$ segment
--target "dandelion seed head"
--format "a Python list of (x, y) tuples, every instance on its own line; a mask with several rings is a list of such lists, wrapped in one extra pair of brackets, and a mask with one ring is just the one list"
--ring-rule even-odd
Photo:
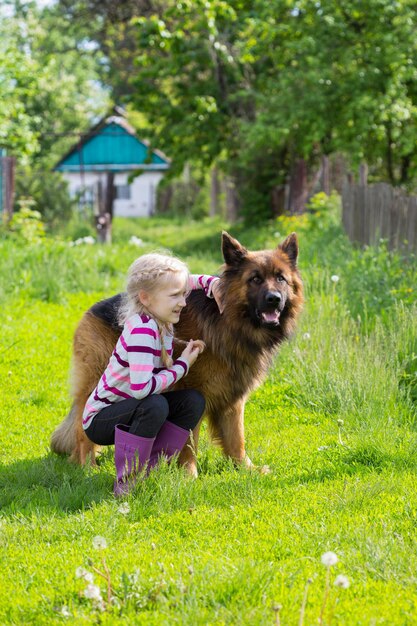
[(81, 578), (87, 582), (90, 583), (94, 582), (93, 581), (93, 574), (81, 566), (78, 566), (75, 572), (76, 578)]
[(101, 550), (106, 549), (107, 547), (107, 542), (105, 538), (101, 536), (95, 536), (92, 541), (94, 549)]
[(130, 514), (130, 506), (127, 502), (123, 502), (118, 508), (118, 512), (124, 515), (127, 515), (129, 512)]
[(303, 334), (303, 339), (308, 340), (312, 337), (311, 336), (309, 332), (307, 332)]
[(327, 552), (326, 552), (321, 556), (321, 560), (322, 564), (328, 567), (335, 565), (338, 561), (338, 557), (337, 556), (334, 552), (330, 551)]
[(344, 575), (338, 575), (335, 580), (334, 585), (341, 588), (346, 589), (350, 586), (350, 582), (348, 578)]
[(90, 599), (96, 601), (101, 601), (102, 599), (100, 588), (96, 585), (94, 584), (90, 584), (85, 588), (84, 592), (84, 596), (88, 599)]
[(332, 275), (331, 277), (331, 281), (335, 283), (339, 282), (340, 278), (338, 275)]

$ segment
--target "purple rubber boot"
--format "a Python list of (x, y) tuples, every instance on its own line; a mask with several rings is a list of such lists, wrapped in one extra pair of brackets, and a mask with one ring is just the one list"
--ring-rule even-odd
[(155, 438), (146, 438), (134, 435), (128, 432), (128, 426), (118, 424), (115, 428), (115, 448), (114, 452), (115, 458), (116, 474), (117, 478), (114, 484), (114, 496), (120, 496), (127, 495), (134, 486), (136, 482), (136, 476), (146, 464), (149, 459)]
[(158, 463), (160, 457), (163, 456), (169, 460), (176, 454), (180, 452), (184, 446), (191, 432), (182, 428), (167, 420), (164, 423), (157, 435), (155, 439), (148, 463), (147, 470), (148, 471)]

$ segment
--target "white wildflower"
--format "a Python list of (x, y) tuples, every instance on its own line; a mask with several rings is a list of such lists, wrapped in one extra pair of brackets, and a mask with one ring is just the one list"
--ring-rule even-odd
[(334, 585), (341, 588), (346, 589), (350, 586), (350, 582), (348, 578), (344, 575), (338, 575), (335, 580)]
[(303, 339), (308, 340), (310, 340), (311, 336), (310, 333), (307, 332), (303, 334)]
[(92, 541), (93, 545), (94, 548), (98, 550), (106, 549), (107, 547), (107, 542), (105, 538), (101, 536), (95, 536)]
[(335, 283), (339, 282), (340, 278), (338, 275), (332, 275), (331, 277), (331, 281)]
[(142, 239), (139, 238), (134, 235), (132, 235), (129, 241), (129, 243), (138, 247), (142, 247), (145, 245)]
[(67, 606), (62, 606), (61, 611), (62, 612), (60, 612), (63, 617), (71, 617), (71, 614)]
[(90, 599), (98, 602), (102, 601), (102, 598), (100, 589), (97, 585), (91, 584), (89, 584), (84, 591), (84, 596), (88, 599)]
[(122, 514), (123, 515), (127, 515), (130, 511), (130, 507), (128, 503), (127, 502), (123, 502), (118, 508), (118, 512)]
[(275, 232), (274, 233), (274, 237), (278, 238), (281, 237), (281, 233), (277, 231)]
[(81, 567), (77, 567), (76, 572), (75, 571), (76, 578), (81, 578), (87, 582), (90, 583), (94, 582), (93, 581), (93, 573), (89, 572), (84, 568), (80, 566)]
[(78, 246), (83, 244), (94, 245), (96, 241), (94, 237), (90, 236), (85, 236), (69, 242), (69, 246)]
[(334, 552), (330, 551), (328, 551), (321, 556), (321, 560), (322, 564), (328, 567), (335, 565), (338, 561), (338, 557), (337, 556)]

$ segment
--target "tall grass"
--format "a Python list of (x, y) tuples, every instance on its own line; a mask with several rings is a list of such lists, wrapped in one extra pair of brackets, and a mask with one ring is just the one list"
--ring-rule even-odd
[[(384, 245), (363, 250), (351, 246), (341, 228), (336, 200), (315, 203), (313, 212), (301, 218), (280, 218), (262, 226), (228, 225), (208, 220), (199, 223), (165, 219), (115, 220), (113, 246), (71, 246), (66, 238), (25, 245), (11, 240), (0, 241), (1, 304), (0, 371), (2, 394), (0, 489), (0, 624), (82, 624), (259, 626), (299, 624), (306, 584), (309, 590), (302, 623), (315, 625), (322, 611), (324, 624), (354, 626), (376, 624), (403, 626), (415, 623), (416, 520), (417, 496), (415, 488), (417, 319), (415, 297), (409, 286), (417, 283), (417, 269), (412, 259), (388, 253)], [(272, 471), (268, 476), (235, 469), (209, 442), (203, 426), (198, 462), (200, 477), (192, 482), (177, 468), (164, 465), (139, 484), (123, 510), (112, 496), (113, 468), (112, 449), (105, 450), (98, 468), (78, 468), (49, 452), (49, 435), (69, 409), (68, 376), (73, 331), (83, 311), (98, 298), (108, 296), (123, 288), (126, 269), (136, 256), (153, 248), (168, 247), (187, 260), (193, 272), (214, 272), (221, 264), (220, 231), (225, 226), (249, 248), (273, 247), (294, 229), (300, 236), (300, 265), (306, 289), (306, 304), (296, 337), (282, 348), (264, 385), (252, 395), (246, 406), (246, 437), (248, 454), (257, 465), (268, 463)], [(332, 573), (348, 575), (350, 589), (326, 588), (326, 572), (319, 557), (331, 549), (340, 558)], [(88, 570), (101, 590), (102, 604), (85, 596), (86, 581), (76, 576), (79, 566)], [(106, 537), (108, 548), (98, 552), (91, 542), (95, 535)], [(108, 568), (114, 600), (107, 604), (107, 578)], [(139, 248), (128, 242), (133, 234), (146, 244)], [(322, 592), (327, 589), (325, 611)]]

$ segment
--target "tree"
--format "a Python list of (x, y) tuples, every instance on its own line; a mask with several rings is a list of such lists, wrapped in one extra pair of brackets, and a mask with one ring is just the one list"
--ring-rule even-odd
[(100, 59), (93, 52), (95, 47), (86, 39), (84, 31), (70, 28), (54, 6), (41, 9), (33, 2), (23, 4), (16, 2), (13, 10), (1, 20), (0, 35), (0, 75), (3, 79), (0, 83), (0, 93), (2, 97), (2, 109), (0, 113), (0, 129), (4, 144), (19, 156), (30, 155), (30, 162), (42, 168), (50, 168), (62, 154), (76, 139), (79, 132), (85, 130), (97, 114), (103, 112), (108, 106), (108, 94), (99, 81), (98, 67)]
[(188, 161), (205, 170), (215, 166), (229, 177), (229, 190), (237, 190), (242, 210), (270, 215), (271, 197), (289, 180), (298, 181), (293, 195), (302, 200), (306, 195), (307, 171), (317, 171), (328, 155), (338, 151), (345, 154), (353, 167), (366, 159), (370, 164), (370, 176), (411, 186), (417, 169), (417, 46), (414, 34), (417, 22), (414, 0), (347, 0), (342, 3), (326, 0), (320, 2), (279, 0), (160, 0), (127, 0), (122, 3), (61, 0), (60, 4), (77, 20), (84, 10), (92, 18), (91, 35), (105, 54), (107, 77), (114, 93), (124, 97), (125, 101), (143, 114), (152, 140), (173, 158), (172, 174), (178, 174)]

